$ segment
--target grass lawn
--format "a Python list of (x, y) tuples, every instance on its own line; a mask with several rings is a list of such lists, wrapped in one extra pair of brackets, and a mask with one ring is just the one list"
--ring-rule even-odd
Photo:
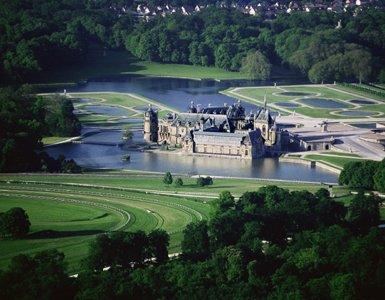
[[(157, 228), (162, 228), (170, 233), (171, 238), (169, 252), (179, 252), (183, 228), (190, 222), (203, 219), (209, 219), (211, 208), (209, 202), (223, 190), (229, 190), (236, 196), (240, 196), (243, 192), (256, 190), (271, 183), (292, 190), (308, 190), (314, 192), (323, 186), (318, 184), (279, 182), (238, 179), (214, 179), (214, 185), (201, 188), (196, 186), (196, 179), (183, 177), (184, 185), (179, 188), (162, 184), (162, 175), (158, 175), (138, 172), (102, 172), (100, 173), (87, 173), (78, 175), (16, 174), (0, 174), (0, 212), (16, 206), (23, 207), (29, 215), (32, 223), (31, 232), (27, 239), (19, 240), (0, 240), (0, 268), (4, 268), (13, 256), (21, 253), (32, 254), (44, 250), (55, 248), (65, 253), (70, 272), (78, 272), (80, 261), (87, 255), (89, 244), (95, 237), (95, 233), (113, 230), (135, 231), (140, 229), (147, 231)], [(340, 197), (347, 194), (347, 189), (342, 187), (333, 187), (334, 193)]]
[[(267, 185), (275, 185), (292, 190), (303, 190), (316, 191), (323, 186), (321, 184), (303, 183), (266, 180), (234, 179), (214, 178), (214, 184), (210, 186), (200, 187), (196, 186), (196, 178), (182, 177), (184, 185), (177, 188), (172, 185), (168, 186), (162, 183), (163, 174), (159, 174), (143, 173), (139, 171), (119, 172), (114, 172), (87, 173), (80, 175), (60, 175), (60, 176), (40, 174), (27, 174), (29, 175), (18, 174), (12, 175), (0, 174), (0, 180), (8, 180), (10, 179), (24, 181), (33, 181), (60, 184), (68, 183), (69, 184), (85, 184), (114, 187), (115, 188), (125, 188), (171, 192), (195, 195), (216, 197), (222, 190), (228, 190), (237, 197), (246, 191), (253, 191)], [(341, 187), (337, 187), (342, 195), (347, 191)], [(178, 176), (174, 175), (174, 179)]]
[(128, 74), (150, 76), (158, 76), (179, 77), (195, 79), (217, 79), (221, 80), (226, 79), (244, 79), (245, 75), (238, 72), (231, 72), (212, 67), (204, 67), (188, 65), (172, 64), (166, 64), (151, 62), (139, 61), (135, 58), (127, 51), (123, 50), (119, 51), (106, 51), (94, 50), (83, 59), (80, 63), (52, 70), (41, 74), (35, 83), (52, 83), (77, 82), (86, 80), (89, 78), (113, 76)]
[[(261, 87), (248, 87), (234, 88), (223, 91), (224, 94), (234, 97), (243, 99), (249, 102), (261, 105), (263, 104), (265, 92), (267, 97), (268, 105), (274, 109), (286, 113), (290, 113), (295, 112), (310, 117), (319, 118), (338, 119), (355, 118), (355, 116), (345, 117), (347, 116), (331, 114), (332, 112), (341, 111), (341, 108), (321, 108), (300, 102), (302, 98), (321, 98), (332, 99), (335, 101), (345, 103), (345, 109), (354, 109), (366, 111), (373, 111), (385, 113), (385, 104), (363, 105), (362, 106), (350, 104), (349, 100), (363, 98), (373, 98), (371, 94), (367, 94), (357, 93), (353, 90), (345, 91), (341, 86), (327, 85), (295, 85), (293, 86)], [(296, 103), (297, 107), (290, 108), (277, 105), (275, 104), (279, 102)], [(301, 93), (305, 93), (308, 95), (285, 95), (284, 92)], [(356, 116), (361, 118), (363, 116)]]
[[(0, 185), (0, 212), (16, 206), (23, 207), (29, 215), (32, 223), (31, 232), (27, 238), (22, 240), (6, 240), (0, 241), (0, 269), (8, 264), (11, 257), (20, 253), (33, 254), (39, 251), (54, 248), (64, 252), (72, 272), (78, 270), (80, 261), (87, 253), (90, 241), (94, 239), (97, 233), (113, 230), (122, 230), (129, 231), (142, 230), (149, 231), (159, 227), (170, 233), (170, 252), (179, 251), (183, 228), (192, 221), (209, 218), (211, 206), (201, 200), (165, 195), (155, 195), (132, 191), (123, 191), (112, 187), (108, 188), (108, 182), (104, 182), (102, 189), (97, 186), (87, 187), (78, 185), (70, 186), (46, 183), (47, 184), (24, 184), (2, 181)], [(52, 176), (59, 179), (62, 183), (67, 182), (66, 176)], [(8, 179), (17, 178), (9, 175)]]
[[(146, 107), (150, 104), (157, 107), (162, 111), (175, 111), (175, 109), (167, 106), (154, 100), (148, 98), (140, 95), (130, 93), (108, 92), (96, 92), (94, 93), (71, 93), (70, 96), (76, 98), (85, 98), (95, 100), (95, 102), (92, 102), (91, 105), (96, 102), (96, 103), (106, 105), (118, 106), (129, 109), (133, 109)], [(75, 104), (77, 108), (81, 108), (91, 104), (85, 103)]]
[(97, 123), (97, 124), (106, 122), (111, 119), (109, 116), (100, 115), (90, 114), (82, 114), (78, 115), (78, 118), (82, 124), (93, 124)]
[(53, 136), (51, 137), (44, 137), (43, 136), (42, 141), (44, 145), (49, 145), (54, 144), (60, 142), (61, 142), (70, 138), (72, 137), (63, 137)]
[(375, 104), (373, 105), (365, 105), (365, 110), (370, 111), (380, 112), (385, 113), (385, 104)]
[(338, 167), (342, 169), (345, 164), (349, 162), (356, 161), (362, 161), (362, 159), (354, 158), (355, 157), (350, 158), (338, 156), (321, 155), (315, 154), (308, 154), (310, 155), (306, 155), (305, 158), (311, 160), (320, 161), (330, 165)]
[[(100, 93), (96, 92), (94, 93), (74, 93), (68, 94), (72, 97), (81, 98), (94, 99), (98, 102), (103, 101), (103, 104), (108, 105), (118, 105), (123, 106), (128, 108), (131, 107), (143, 105), (148, 104), (138, 98), (134, 97), (129, 94), (120, 93), (112, 92), (106, 92)], [(89, 104), (88, 103), (81, 104), (77, 107), (83, 107)]]
[(359, 95), (363, 97), (369, 97), (373, 99), (384, 101), (385, 101), (385, 99), (382, 97), (376, 95), (374, 94), (364, 92), (366, 91), (362, 91), (346, 86), (338, 85), (338, 89), (339, 89), (352, 93)]
[(360, 155), (352, 153), (344, 152), (339, 152), (331, 151), (329, 152), (322, 152), (321, 154), (331, 155), (336, 156), (344, 156), (355, 157), (359, 158), (360, 156)]
[[(138, 118), (138, 122), (142, 121), (143, 114), (141, 110), (150, 104), (154, 106), (158, 107), (159, 116), (161, 117), (166, 115), (167, 113), (175, 111), (175, 109), (164, 105), (153, 100), (139, 95), (126, 93), (110, 92), (96, 92), (94, 93), (74, 93), (68, 94), (74, 98), (84, 98), (94, 100), (89, 103), (81, 103), (74, 101), (75, 108), (87, 110), (87, 105), (98, 105), (117, 106), (127, 110), (126, 116)], [(79, 114), (78, 117), (82, 124), (103, 125), (118, 125), (120, 117), (114, 116), (102, 115), (91, 113), (93, 114)]]

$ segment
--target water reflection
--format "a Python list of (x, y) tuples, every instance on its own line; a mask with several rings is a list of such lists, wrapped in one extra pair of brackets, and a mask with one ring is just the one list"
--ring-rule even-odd
[[(219, 93), (219, 91), (232, 87), (245, 86), (250, 86), (273, 85), (273, 82), (267, 82), (243, 80), (234, 80), (217, 82), (213, 80), (201, 80), (203, 81), (171, 78), (156, 78), (146, 77), (124, 76), (125, 77), (104, 78), (88, 82), (87, 84), (75, 87), (71, 87), (66, 90), (69, 92), (98, 92), (105, 91), (122, 92), (137, 93), (165, 104), (173, 107), (181, 111), (185, 111), (189, 104), (193, 99), (197, 104), (201, 104), (206, 106), (210, 103), (213, 105), (223, 105), (225, 102), (229, 104), (233, 103), (236, 99), (227, 96)], [(257, 106), (249, 103), (243, 102), (247, 112), (252, 109), (255, 111)], [(288, 84), (284, 81), (279, 81), (278, 84)], [(293, 83), (302, 83), (300, 82), (290, 82)]]
[[(169, 171), (184, 174), (198, 174), (223, 176), (293, 180), (332, 182), (337, 182), (337, 176), (333, 173), (320, 169), (315, 169), (299, 164), (279, 163), (278, 159), (268, 158), (250, 161), (246, 160), (211, 157), (203, 157), (180, 155), (171, 152), (163, 153), (155, 153), (136, 151), (131, 150), (127, 147), (110, 146), (93, 144), (99, 142), (115, 142), (120, 141), (122, 132), (114, 130), (100, 133), (86, 138), (88, 142), (92, 141), (92, 144), (68, 144), (47, 148), (47, 152), (54, 156), (63, 154), (68, 158), (73, 158), (82, 166), (94, 168), (110, 168), (127, 169), (162, 172)], [(263, 85), (267, 83), (244, 81), (226, 81), (222, 82), (164, 78), (128, 77), (123, 78), (105, 79), (88, 83), (82, 86), (67, 88), (68, 92), (99, 92), (104, 91), (137, 93), (176, 108), (181, 111), (185, 111), (191, 100), (206, 106), (210, 103), (214, 105), (221, 105), (226, 101), (229, 105), (236, 100), (217, 92), (232, 86), (242, 86)], [(141, 131), (135, 131), (133, 139), (130, 143), (143, 144), (143, 137)], [(243, 102), (247, 112), (252, 109), (256, 112), (257, 106)], [(122, 161), (122, 156), (129, 153), (131, 157), (131, 162)], [(138, 122), (124, 117), (120, 122)]]
[[(175, 173), (194, 175), (196, 174), (239, 177), (293, 180), (315, 181), (328, 182), (336, 182), (336, 175), (316, 168), (312, 168), (299, 164), (283, 163), (279, 163), (278, 159), (270, 158), (252, 160), (246, 160), (212, 157), (203, 157), (179, 155), (172, 153), (154, 153), (134, 151), (127, 151), (119, 147), (82, 144), (70, 144), (57, 147), (48, 148), (49, 153), (55, 156), (63, 153), (68, 157), (74, 158), (81, 165), (93, 168), (108, 168), (127, 169), (162, 172), (168, 171)], [(131, 162), (126, 162), (122, 161), (122, 156), (129, 153), (131, 157)]]

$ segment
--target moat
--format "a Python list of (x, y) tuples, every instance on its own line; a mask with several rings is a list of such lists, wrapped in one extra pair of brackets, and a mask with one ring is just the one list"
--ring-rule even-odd
[[(303, 165), (279, 162), (277, 158), (262, 158), (249, 161), (240, 159), (175, 155), (172, 151), (164, 153), (152, 153), (139, 151), (123, 147), (113, 146), (114, 142), (120, 144), (122, 132), (114, 130), (94, 135), (89, 139), (93, 143), (75, 144), (66, 144), (47, 148), (48, 152), (55, 156), (63, 154), (68, 158), (74, 158), (81, 166), (93, 168), (109, 168), (126, 169), (161, 172), (170, 171), (174, 173), (193, 175), (206, 175), (236, 177), (259, 178), (333, 183), (337, 182), (337, 175), (321, 168), (312, 168)], [(232, 103), (236, 100), (218, 92), (232, 86), (266, 85), (271, 83), (243, 81), (199, 81), (183, 79), (139, 77), (126, 77), (117, 79), (106, 79), (98, 81), (93, 81), (77, 87), (67, 88), (67, 92), (100, 92), (104, 91), (137, 93), (181, 111), (185, 111), (191, 100), (203, 105), (217, 105), (225, 103)], [(139, 143), (143, 142), (143, 134), (139, 131), (135, 131), (133, 141)], [(120, 110), (109, 111), (108, 107), (98, 113), (117, 116)], [(243, 102), (246, 111), (258, 110), (258, 107), (249, 103)], [(122, 161), (122, 156), (129, 153), (131, 157), (130, 162)], [(111, 142), (112, 145), (100, 145), (106, 141)], [(91, 129), (84, 127), (83, 132)], [(99, 128), (95, 127), (90, 130), (96, 130)]]

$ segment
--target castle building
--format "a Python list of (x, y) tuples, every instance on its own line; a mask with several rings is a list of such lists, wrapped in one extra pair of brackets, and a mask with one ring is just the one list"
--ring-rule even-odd
[(149, 142), (158, 142), (158, 115), (156, 111), (149, 105), (148, 109), (144, 114), (144, 139)]
[(251, 113), (246, 115), (245, 110), (239, 101), (229, 106), (226, 104), (214, 107), (210, 105), (204, 108), (197, 107), (192, 101), (187, 113), (169, 114), (164, 118), (158, 121), (157, 113), (151, 108), (145, 113), (144, 130), (144, 137), (147, 141), (170, 145), (177, 147), (181, 147), (186, 154), (192, 154), (235, 157), (249, 159), (261, 157), (271, 154), (274, 155), (283, 151), (282, 141), (285, 137), (287, 132), (279, 130), (275, 121), (268, 110), (265, 97), (265, 106), (256, 114)]

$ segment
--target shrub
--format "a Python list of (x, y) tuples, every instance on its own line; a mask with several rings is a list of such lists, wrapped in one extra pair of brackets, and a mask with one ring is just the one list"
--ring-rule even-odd
[(167, 184), (168, 185), (172, 184), (173, 180), (172, 176), (170, 172), (166, 172), (163, 178), (163, 183)]
[(18, 238), (26, 236), (29, 231), (30, 227), (30, 223), (29, 218), (25, 210), (19, 207), (14, 207), (16, 208), (12, 208), (4, 213), (0, 213), (0, 236), (5, 237), (9, 236), (14, 238)]
[(174, 183), (175, 187), (179, 187), (183, 186), (183, 180), (181, 178), (177, 178)]
[(201, 177), (197, 178), (197, 185), (201, 187), (209, 185), (212, 185), (213, 184), (213, 180), (212, 178), (208, 176), (209, 177)]

